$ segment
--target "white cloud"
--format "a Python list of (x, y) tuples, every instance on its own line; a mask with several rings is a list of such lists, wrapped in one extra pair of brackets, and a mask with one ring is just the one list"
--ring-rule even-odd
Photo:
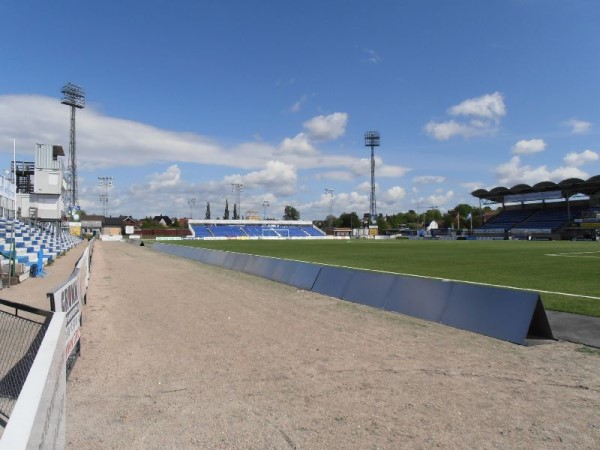
[(461, 185), (460, 186), (465, 188), (471, 192), (472, 192), (483, 187), (484, 185), (484, 183), (478, 182), (464, 182), (459, 184)]
[(514, 156), (506, 163), (499, 165), (495, 170), (499, 184), (508, 187), (522, 183), (532, 185), (542, 181), (551, 181), (558, 182), (568, 178), (579, 178), (584, 179), (588, 178), (588, 174), (575, 167), (559, 167), (553, 170), (549, 170), (545, 165), (535, 168), (528, 165), (521, 165), (521, 161), (519, 156)]
[(384, 164), (382, 160), (376, 157), (376, 177), (387, 178), (396, 178), (403, 177), (406, 173), (410, 171), (411, 169), (400, 166), (392, 165), (388, 165)]
[[(85, 171), (115, 167), (142, 166), (154, 164), (191, 163), (249, 170), (262, 168), (269, 160), (276, 160), (293, 165), (298, 169), (334, 169), (345, 168), (354, 173), (356, 166), (362, 164), (360, 159), (348, 156), (320, 154), (311, 139), (334, 139), (344, 134), (348, 117), (347, 113), (335, 113), (328, 116), (318, 116), (306, 122), (307, 133), (301, 133), (292, 138), (283, 139), (279, 146), (259, 141), (244, 142), (228, 147), (211, 138), (194, 133), (169, 131), (138, 122), (105, 116), (89, 105), (77, 113), (78, 162), (80, 170)], [(12, 142), (13, 137), (17, 139), (17, 155), (25, 151), (30, 155), (37, 142), (62, 145), (68, 149), (69, 135), (69, 109), (60, 103), (59, 99), (45, 96), (11, 95), (0, 96), (0, 141)], [(400, 173), (403, 169), (392, 166), (383, 170), (382, 177), (386, 173)], [(8, 148), (0, 148), (7, 153)], [(314, 155), (307, 159), (306, 154)]]
[(496, 93), (484, 95), (480, 97), (465, 100), (459, 104), (451, 107), (448, 112), (452, 115), (475, 116), (490, 119), (497, 121), (502, 117), (506, 115), (506, 109), (503, 96), (498, 92), (494, 92)]
[(363, 47), (360, 49), (365, 53), (366, 57), (367, 58), (363, 61), (374, 64), (378, 64), (382, 62), (383, 60), (382, 58), (375, 50)]
[(371, 189), (371, 183), (367, 181), (365, 181), (356, 186), (357, 191), (361, 192), (370, 193)]
[[(398, 178), (403, 176), (412, 169), (400, 166), (384, 164), (382, 159), (378, 156), (375, 156), (375, 175), (377, 179), (378, 177), (385, 178)], [(356, 176), (370, 176), (371, 164), (370, 158), (361, 158), (359, 159), (350, 160), (344, 165)]]
[(461, 136), (465, 138), (492, 134), (497, 131), (501, 118), (506, 115), (506, 109), (503, 96), (498, 92), (491, 94), (487, 94), (476, 98), (468, 99), (460, 103), (449, 108), (448, 113), (454, 116), (465, 116), (468, 120), (464, 122), (459, 122), (455, 120), (450, 120), (441, 122), (431, 121), (424, 126), (424, 131), (438, 140), (447, 140), (455, 136)]
[(307, 121), (303, 124), (311, 139), (322, 140), (333, 140), (338, 138), (345, 133), (348, 120), (348, 113), (336, 112), (326, 116), (323, 115), (317, 116)]
[(178, 166), (175, 164), (168, 167), (166, 171), (162, 173), (156, 173), (151, 175), (150, 178), (149, 186), (151, 190), (155, 190), (173, 187), (178, 185), (181, 180), (181, 171)]
[(580, 153), (573, 152), (569, 153), (564, 157), (564, 161), (567, 166), (576, 167), (584, 165), (588, 163), (597, 161), (600, 159), (600, 155), (598, 153), (588, 149)]
[(405, 189), (399, 186), (394, 186), (386, 191), (384, 197), (386, 201), (394, 203), (399, 201), (405, 198), (406, 194), (406, 193)]
[(591, 129), (592, 123), (586, 121), (578, 120), (573, 118), (563, 123), (566, 126), (571, 127), (571, 134), (584, 134), (588, 133)]
[(285, 138), (281, 143), (279, 147), (282, 153), (292, 154), (299, 155), (314, 155), (317, 151), (310, 142), (308, 136), (304, 133), (300, 133), (292, 138)]
[(437, 140), (444, 141), (456, 136), (462, 136), (466, 138), (475, 135), (475, 129), (467, 125), (459, 123), (453, 120), (443, 122), (437, 122), (431, 121), (426, 124), (424, 128), (426, 132)]
[(329, 171), (323, 172), (315, 175), (316, 180), (323, 180), (344, 181), (350, 181), (355, 178), (354, 174), (348, 171)]
[(304, 104), (307, 100), (307, 95), (302, 95), (302, 97), (289, 108), (290, 112), (295, 113), (299, 112)]
[(437, 194), (433, 194), (425, 198), (420, 198), (418, 201), (419, 204), (425, 204), (427, 209), (431, 209), (433, 207), (437, 209), (442, 209), (451, 201), (454, 196), (454, 192), (451, 190)]
[(446, 178), (442, 176), (416, 176), (418, 177), (413, 177), (412, 181), (417, 184), (427, 184), (438, 183), (438, 184), (443, 182), (447, 179)]
[(540, 152), (544, 151), (546, 147), (546, 142), (542, 139), (531, 139), (529, 140), (520, 140), (513, 146), (512, 151), (513, 154), (531, 154)]
[(234, 183), (242, 183), (245, 189), (265, 188), (280, 195), (291, 195), (296, 191), (297, 175), (296, 168), (289, 164), (284, 163), (280, 161), (268, 161), (264, 169), (257, 171), (251, 172), (245, 175), (231, 175), (224, 178), (224, 182), (229, 184)]

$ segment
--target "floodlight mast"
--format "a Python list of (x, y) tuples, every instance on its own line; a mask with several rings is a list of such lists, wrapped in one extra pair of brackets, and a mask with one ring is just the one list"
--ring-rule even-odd
[(69, 209), (78, 205), (78, 193), (76, 147), (76, 128), (75, 113), (76, 109), (83, 109), (85, 106), (85, 94), (83, 88), (72, 83), (67, 83), (62, 89), (63, 98), (61, 103), (71, 107), (70, 126), (70, 140), (69, 153), (68, 170), (70, 178), (68, 197)]
[(267, 216), (267, 208), (269, 207), (270, 203), (268, 200), (263, 200), (262, 204), (263, 206), (264, 213), (263, 214), (263, 219), (266, 220)]
[(365, 146), (370, 147), (371, 151), (371, 182), (370, 205), (370, 223), (375, 224), (377, 219), (376, 204), (375, 179), (375, 167), (374, 148), (380, 146), (380, 135), (378, 131), (369, 131), (365, 133)]
[(109, 197), (108, 190), (113, 184), (114, 177), (108, 177), (104, 176), (102, 177), (98, 177), (99, 182), (99, 186), (104, 188), (104, 193), (99, 195), (99, 197), (103, 204), (104, 208), (104, 217), (108, 216), (107, 215), (107, 206)]
[(187, 199), (187, 203), (190, 209), (190, 217), (188, 218), (192, 219), (193, 209), (196, 205), (197, 199), (194, 197), (190, 197), (188, 198)]
[(241, 183), (233, 183), (231, 184), (232, 188), (232, 191), (234, 191), (236, 196), (236, 203), (237, 207), (236, 209), (237, 217), (239, 218), (241, 217), (240, 202), (241, 192), (243, 189), (243, 184)]
[(334, 189), (329, 188), (325, 188), (325, 198), (329, 198), (330, 202), (329, 207), (329, 226), (332, 227), (333, 213), (333, 205), (334, 193)]

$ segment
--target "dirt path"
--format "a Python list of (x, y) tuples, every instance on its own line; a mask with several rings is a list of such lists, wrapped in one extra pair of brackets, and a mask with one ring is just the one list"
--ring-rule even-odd
[(114, 242), (97, 242), (82, 338), (82, 353), (68, 381), (67, 426), (68, 449), (130, 448), (431, 448), (597, 448), (600, 441), (600, 354), (569, 343), (523, 347), (399, 315), (351, 304), (246, 275), (154, 252), (149, 248)]

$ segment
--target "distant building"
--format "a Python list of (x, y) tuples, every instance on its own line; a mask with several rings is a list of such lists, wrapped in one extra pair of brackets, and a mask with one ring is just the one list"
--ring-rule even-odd
[(155, 221), (166, 227), (170, 226), (174, 223), (173, 222), (168, 216), (160, 215), (158, 216), (156, 216), (152, 219)]
[(58, 157), (65, 156), (62, 146), (43, 144), (36, 144), (35, 163), (17, 162), (14, 167), (17, 191), (17, 207), (20, 211), (20, 218), (44, 221), (60, 221), (65, 215), (64, 199), (67, 187), (62, 162)]

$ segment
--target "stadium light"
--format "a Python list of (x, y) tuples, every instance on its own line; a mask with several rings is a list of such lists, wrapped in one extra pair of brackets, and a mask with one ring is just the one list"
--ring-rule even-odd
[(374, 148), (380, 146), (380, 135), (378, 131), (369, 131), (365, 133), (365, 146), (370, 147), (371, 151), (371, 182), (370, 205), (370, 220), (371, 224), (375, 224), (377, 216), (376, 207), (375, 179), (375, 169)]
[(243, 184), (241, 183), (233, 183), (231, 184), (232, 188), (232, 191), (234, 191), (236, 195), (237, 213), (238, 218), (242, 217), (241, 216), (241, 207), (240, 203), (241, 193), (243, 189)]
[(109, 188), (113, 186), (114, 177), (109, 177), (105, 176), (99, 177), (98, 178), (99, 182), (99, 186), (104, 188), (104, 192), (98, 196), (99, 197), (104, 207), (104, 217), (108, 216), (107, 215), (107, 206), (109, 197), (108, 192)]
[(83, 88), (72, 83), (67, 83), (62, 89), (63, 98), (61, 103), (71, 107), (70, 128), (70, 142), (69, 153), (68, 170), (70, 174), (68, 199), (69, 203), (69, 209), (78, 205), (78, 200), (77, 160), (76, 155), (76, 128), (75, 123), (76, 109), (83, 109), (85, 106), (85, 94)]
[(189, 218), (192, 219), (193, 209), (196, 205), (197, 199), (194, 197), (190, 197), (188, 198), (187, 199), (187, 203), (190, 209), (190, 214)]
[(330, 228), (332, 227), (333, 211), (333, 207), (334, 189), (329, 188), (325, 188), (325, 197), (329, 198), (330, 202), (329, 220), (329, 224)]

